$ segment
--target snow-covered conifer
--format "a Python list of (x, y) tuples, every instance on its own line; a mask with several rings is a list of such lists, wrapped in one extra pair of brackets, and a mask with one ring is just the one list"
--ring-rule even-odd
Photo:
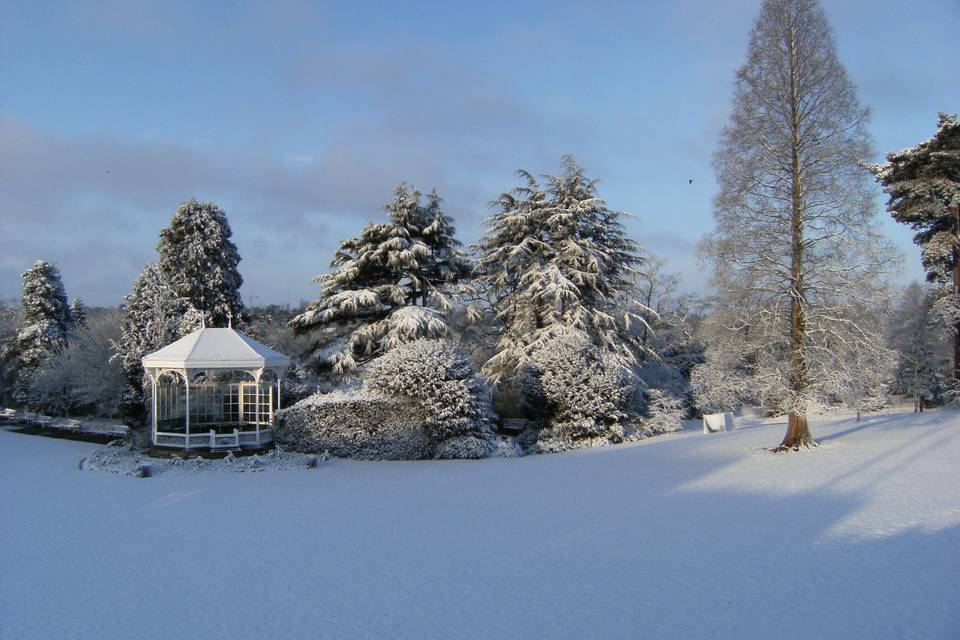
[(17, 395), (22, 400), (26, 400), (30, 378), (46, 359), (62, 349), (66, 345), (69, 310), (59, 270), (55, 265), (39, 260), (22, 274), (23, 286), (21, 302), (21, 322), (16, 341), (18, 374)]
[(135, 280), (131, 291), (125, 298), (126, 304), (121, 323), (121, 335), (116, 347), (117, 357), (121, 363), (134, 396), (131, 400), (135, 405), (142, 398), (144, 373), (141, 361), (142, 357), (172, 342), (186, 334), (191, 327), (182, 326), (184, 318), (192, 308), (186, 301), (177, 296), (173, 287), (156, 264), (147, 264)]
[(0, 404), (5, 406), (14, 402), (14, 392), (17, 375), (17, 343), (16, 339), (20, 322), (19, 307), (12, 302), (0, 299)]
[(192, 199), (181, 205), (174, 214), (168, 227), (162, 230), (157, 248), (158, 256), (157, 266), (176, 296), (192, 307), (202, 312), (207, 326), (227, 326), (230, 321), (236, 326), (241, 325), (247, 314), (239, 292), (243, 281), (237, 269), (240, 258), (236, 246), (231, 240), (232, 232), (224, 212), (215, 203), (201, 203)]
[(69, 311), (70, 324), (72, 329), (78, 329), (86, 325), (87, 319), (86, 307), (83, 301), (80, 297), (76, 297), (71, 300)]
[(509, 377), (519, 370), (538, 341), (552, 338), (557, 328), (568, 327), (582, 331), (600, 348), (633, 362), (639, 343), (624, 330), (634, 322), (646, 322), (627, 305), (635, 293), (630, 274), (641, 261), (638, 246), (626, 236), (622, 221), (625, 213), (610, 210), (597, 194), (596, 181), (588, 178), (572, 156), (564, 157), (560, 176), (545, 175), (543, 185), (529, 172), (519, 171), (523, 184), (500, 196), (493, 204), (499, 209), (487, 222), (487, 234), (478, 245), (478, 285), (490, 296), (493, 309), (503, 326), (495, 354), (484, 366), (484, 371), (494, 379)]
[(422, 338), (439, 338), (448, 334), (443, 314), (451, 305), (449, 298), (454, 285), (469, 273), (470, 266), (459, 246), (451, 218), (442, 211), (439, 197), (433, 191), (424, 206), (417, 190), (402, 183), (396, 190), (394, 199), (384, 207), (389, 221), (366, 225), (359, 236), (342, 242), (331, 264), (335, 271), (316, 277), (323, 288), (322, 295), (289, 323), (298, 334), (310, 333), (317, 338), (319, 358), (339, 373), (350, 371), (399, 344)]
[(930, 319), (936, 296), (934, 291), (926, 289), (915, 282), (907, 286), (890, 317), (888, 332), (890, 344), (896, 355), (896, 365), (891, 385), (893, 393), (905, 395), (912, 399), (915, 411), (922, 411), (926, 403), (936, 402), (946, 389), (946, 379), (947, 365), (944, 350), (945, 338), (950, 332)]
[(960, 380), (960, 305), (960, 122), (956, 115), (941, 113), (938, 120), (938, 130), (932, 138), (913, 147), (887, 154), (885, 163), (871, 166), (872, 171), (889, 196), (888, 209), (896, 221), (909, 225), (916, 231), (914, 242), (922, 247), (922, 261), (929, 280), (944, 285), (941, 296), (939, 317), (949, 320), (954, 334), (954, 378)]

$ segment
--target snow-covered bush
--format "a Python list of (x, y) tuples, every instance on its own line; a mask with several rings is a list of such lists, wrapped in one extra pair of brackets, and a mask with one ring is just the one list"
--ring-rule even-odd
[(28, 397), (31, 405), (49, 413), (62, 414), (81, 412), (85, 415), (95, 415), (101, 417), (112, 417), (116, 415), (126, 386), (126, 382), (122, 365), (114, 356), (114, 346), (120, 336), (120, 311), (111, 310), (87, 320), (72, 333), (69, 345), (48, 358), (35, 373), (30, 381)]
[(328, 453), (342, 458), (393, 460), (430, 458), (434, 450), (424, 427), (429, 418), (416, 404), (402, 399), (355, 391), (339, 392), (316, 394), (278, 412), (274, 434), (276, 443), (284, 449), (308, 453)]
[(661, 361), (648, 360), (637, 372), (641, 384), (632, 400), (640, 419), (631, 419), (626, 423), (624, 433), (626, 440), (633, 441), (665, 433), (676, 431), (682, 428), (682, 422), (690, 412), (690, 382), (680, 369)]
[(494, 447), (494, 424), (495, 418), (490, 399), (490, 390), (478, 373), (466, 351), (448, 340), (434, 340), (422, 339), (395, 347), (376, 361), (368, 373), (365, 383), (367, 390), (409, 400), (417, 404), (429, 417), (426, 427), (437, 458), (481, 458), (491, 454)]
[(682, 421), (689, 411), (689, 404), (686, 398), (666, 390), (654, 388), (644, 390), (644, 414), (640, 429), (633, 430), (631, 440), (676, 431), (682, 428)]
[(635, 380), (628, 369), (622, 366), (618, 358), (597, 348), (583, 332), (564, 328), (555, 332), (550, 339), (538, 341), (522, 370), (520, 382), (528, 415), (535, 418), (541, 427), (534, 449), (539, 452), (559, 451), (571, 448), (595, 446), (622, 441), (625, 426), (632, 418), (627, 407), (636, 389)]

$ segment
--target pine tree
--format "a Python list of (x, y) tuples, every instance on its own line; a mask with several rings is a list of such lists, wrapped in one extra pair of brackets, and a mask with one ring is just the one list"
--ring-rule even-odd
[(345, 373), (375, 358), (394, 346), (421, 338), (440, 338), (448, 333), (442, 313), (451, 307), (450, 297), (453, 287), (470, 272), (470, 266), (457, 241), (452, 219), (442, 211), (440, 198), (432, 191), (425, 206), (417, 189), (401, 184), (396, 189), (394, 199), (382, 208), (388, 213), (388, 222), (367, 224), (359, 236), (342, 242), (331, 264), (335, 271), (315, 278), (323, 288), (322, 295), (289, 323), (299, 335), (309, 333), (318, 336), (317, 355), (337, 373)]
[(960, 121), (957, 116), (940, 113), (938, 121), (938, 130), (931, 139), (901, 151), (888, 153), (886, 163), (871, 166), (872, 171), (889, 196), (888, 208), (894, 219), (916, 230), (914, 242), (922, 247), (922, 260), (929, 281), (944, 284), (944, 291), (939, 300), (940, 316), (954, 332), (954, 379), (960, 381)]
[(625, 213), (610, 210), (597, 194), (596, 181), (587, 178), (573, 156), (565, 156), (560, 176), (545, 175), (543, 186), (529, 171), (518, 171), (524, 183), (491, 203), (500, 210), (487, 220), (488, 233), (477, 246), (480, 255), (477, 262), (478, 284), (492, 298), (490, 303), (503, 326), (495, 354), (484, 366), (484, 371), (495, 380), (516, 374), (537, 342), (550, 339), (559, 327), (573, 328), (585, 333), (595, 345), (633, 363), (640, 343), (624, 330), (634, 322), (645, 323), (643, 317), (627, 306), (635, 297), (635, 288), (630, 275), (641, 262), (638, 246), (626, 236), (622, 221)]
[[(737, 74), (731, 124), (724, 130), (714, 162), (722, 190), (715, 200), (716, 233), (703, 244), (714, 265), (718, 297), (717, 317), (728, 320), (714, 334), (721, 342), (742, 343), (754, 359), (742, 367), (753, 372), (752, 388), (789, 415), (787, 432), (778, 450), (788, 450), (815, 444), (807, 423), (808, 410), (823, 399), (834, 361), (830, 349), (845, 340), (857, 341), (865, 348), (878, 348), (865, 326), (871, 319), (845, 313), (856, 300), (882, 296), (881, 276), (888, 250), (876, 231), (871, 191), (861, 161), (872, 154), (866, 124), (869, 112), (860, 105), (854, 88), (836, 54), (835, 38), (817, 0), (765, 0), (750, 36), (747, 61)], [(719, 364), (729, 371), (735, 366), (707, 355), (707, 364)], [(723, 353), (736, 357), (736, 350), (719, 347)], [(725, 375), (699, 377), (721, 380)]]
[(231, 240), (232, 232), (224, 212), (215, 203), (201, 203), (193, 199), (179, 206), (168, 227), (162, 230), (157, 248), (159, 269), (175, 295), (191, 307), (202, 312), (207, 326), (241, 325), (247, 316), (239, 291), (243, 281), (237, 269), (240, 258), (236, 247)]
[(66, 345), (69, 314), (66, 297), (58, 268), (52, 264), (39, 260), (22, 274), (23, 284), (21, 303), (21, 322), (16, 341), (18, 376), (16, 387), (16, 397), (22, 401), (27, 399), (30, 378), (46, 359), (59, 351)]

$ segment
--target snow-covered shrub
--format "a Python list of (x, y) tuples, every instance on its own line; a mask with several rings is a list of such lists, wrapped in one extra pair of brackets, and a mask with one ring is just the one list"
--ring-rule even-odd
[(415, 404), (402, 399), (355, 391), (314, 395), (278, 412), (274, 441), (284, 449), (308, 453), (328, 453), (342, 458), (393, 460), (430, 458), (434, 450), (424, 427), (429, 417)]
[(530, 353), (529, 360), (522, 370), (520, 383), (523, 390), (527, 414), (536, 417), (541, 426), (534, 449), (540, 452), (560, 451), (571, 448), (596, 446), (622, 441), (624, 434), (624, 426), (631, 418), (627, 406), (635, 390), (635, 381), (629, 372), (616, 357), (600, 351), (585, 334), (571, 329), (563, 329), (554, 333), (550, 339), (540, 341)]
[(639, 371), (638, 375), (646, 387), (639, 394), (642, 404), (642, 420), (630, 439), (671, 432), (682, 428), (682, 421), (690, 411), (690, 382), (685, 376), (680, 368), (661, 361), (648, 361)]
[(682, 428), (682, 422), (689, 410), (689, 405), (685, 397), (662, 389), (651, 388), (644, 391), (645, 402), (644, 415), (641, 425), (643, 429), (635, 431), (633, 440), (642, 432), (642, 437), (673, 432)]
[(493, 450), (495, 416), (492, 410), (489, 388), (478, 373), (467, 352), (450, 341), (423, 339), (401, 345), (389, 351), (373, 364), (366, 378), (366, 388), (371, 391), (409, 400), (417, 404), (429, 417), (426, 427), (437, 458), (479, 458), (489, 456)]

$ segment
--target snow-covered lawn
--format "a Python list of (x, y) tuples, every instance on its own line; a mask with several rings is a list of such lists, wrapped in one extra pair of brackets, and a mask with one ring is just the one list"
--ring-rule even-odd
[(779, 456), (758, 450), (780, 441), (783, 423), (757, 424), (733, 433), (706, 435), (691, 431), (624, 446), (518, 459), (397, 463), (330, 461), (315, 469), (237, 473), (169, 474), (147, 479), (77, 469), (79, 461), (98, 445), (0, 431), (0, 636), (5, 639), (58, 638), (833, 638), (959, 638), (960, 627), (960, 412), (876, 416), (858, 425), (849, 418), (813, 421), (813, 431), (824, 442), (820, 450)]

